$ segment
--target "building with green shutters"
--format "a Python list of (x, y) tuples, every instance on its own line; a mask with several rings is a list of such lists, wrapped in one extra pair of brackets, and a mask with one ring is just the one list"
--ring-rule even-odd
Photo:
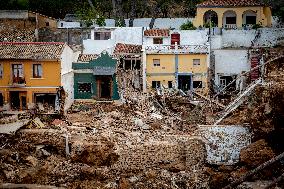
[(117, 82), (116, 77), (117, 63), (117, 59), (113, 58), (107, 52), (103, 52), (95, 58), (90, 59), (90, 61), (83, 63), (73, 63), (72, 67), (74, 71), (74, 99), (84, 99), (107, 100), (118, 100), (119, 98)]

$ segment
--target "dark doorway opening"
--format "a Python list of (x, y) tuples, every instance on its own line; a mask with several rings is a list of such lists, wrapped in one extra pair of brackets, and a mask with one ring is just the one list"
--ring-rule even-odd
[(2, 107), (4, 104), (4, 98), (2, 93), (0, 93), (0, 106)]
[(229, 91), (235, 91), (236, 89), (236, 81), (233, 80), (237, 77), (235, 76), (220, 76), (220, 87), (223, 88), (225, 87), (232, 82), (234, 82), (226, 89)]
[(210, 26), (214, 27), (218, 26), (218, 16), (216, 12), (211, 10), (210, 10), (206, 12), (205, 13), (203, 18), (204, 22), (204, 26), (207, 25), (211, 24), (210, 23), (211, 20), (212, 25)]
[(111, 99), (112, 89), (112, 76), (97, 76), (97, 97), (100, 99)]
[(191, 76), (189, 75), (178, 75), (178, 89), (181, 89), (183, 91), (189, 91), (191, 88)]
[(19, 96), (20, 92), (16, 91), (14, 92), (10, 92), (10, 102), (12, 110), (19, 110), (20, 108), (20, 98)]

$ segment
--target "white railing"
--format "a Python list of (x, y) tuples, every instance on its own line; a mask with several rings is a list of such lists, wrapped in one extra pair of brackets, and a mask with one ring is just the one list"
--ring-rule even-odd
[(154, 54), (158, 53), (165, 54), (169, 53), (170, 54), (174, 53), (178, 54), (191, 53), (209, 53), (209, 49), (208, 45), (153, 45), (149, 46), (145, 46), (145, 50), (147, 54), (156, 53)]
[(237, 25), (235, 24), (225, 24), (225, 29), (237, 29)]

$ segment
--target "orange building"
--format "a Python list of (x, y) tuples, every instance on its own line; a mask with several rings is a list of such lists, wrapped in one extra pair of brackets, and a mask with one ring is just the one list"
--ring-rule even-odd
[(67, 97), (65, 103), (66, 110), (72, 103), (73, 95), (73, 87), (72, 83), (73, 79), (72, 64), (73, 51), (70, 47), (63, 43), (55, 43), (47, 42), (49, 43), (33, 42), (7, 42), (5, 43), (0, 43), (0, 106), (8, 110), (24, 110), (32, 107), (36, 104), (42, 107), (58, 108), (60, 96), (58, 91), (62, 88), (67, 92)]

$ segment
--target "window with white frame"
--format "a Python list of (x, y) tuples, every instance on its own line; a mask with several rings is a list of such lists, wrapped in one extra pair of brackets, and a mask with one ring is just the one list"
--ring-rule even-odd
[(42, 78), (42, 65), (40, 64), (33, 64), (33, 78)]
[(202, 88), (203, 86), (202, 85), (202, 81), (193, 81), (193, 88)]
[(160, 88), (160, 81), (152, 81), (152, 87), (153, 89), (157, 89)]
[(153, 66), (156, 67), (160, 66), (160, 59), (153, 59)]
[(193, 59), (193, 66), (196, 66), (200, 65), (200, 59)]

